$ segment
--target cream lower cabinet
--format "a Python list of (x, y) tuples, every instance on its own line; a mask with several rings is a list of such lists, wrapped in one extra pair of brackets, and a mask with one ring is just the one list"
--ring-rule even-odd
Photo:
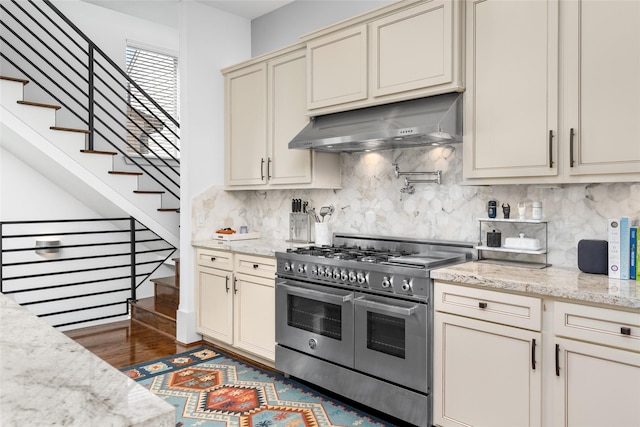
[(640, 126), (637, 121), (640, 114), (640, 30), (637, 23), (640, 18), (640, 3), (635, 1), (544, 0), (525, 2), (494, 0), (466, 0), (466, 73), (467, 89), (465, 96), (464, 178), (468, 184), (619, 182), (640, 180)]
[(222, 70), (225, 80), (225, 184), (228, 190), (307, 188), (341, 188), (339, 155), (335, 153), (321, 153), (309, 150), (288, 149), (288, 144), (309, 121), (306, 115), (306, 62), (305, 51), (302, 46), (294, 46)]
[(264, 360), (273, 362), (275, 353), (275, 259), (271, 257), (263, 257), (198, 248), (197, 253), (196, 280), (196, 307), (197, 331), (206, 337), (213, 339), (214, 343), (228, 345), (230, 349), (249, 356), (256, 355)]
[(541, 324), (540, 299), (462, 287), (436, 282), (435, 286), (434, 357), (434, 424), (440, 426), (521, 426), (541, 426), (541, 418)]
[(566, 303), (556, 303), (554, 308), (555, 346), (555, 426), (580, 427), (602, 426), (631, 427), (640, 426), (640, 314), (590, 307)]

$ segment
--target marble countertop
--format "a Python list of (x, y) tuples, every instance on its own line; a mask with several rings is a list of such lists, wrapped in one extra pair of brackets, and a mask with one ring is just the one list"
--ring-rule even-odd
[(611, 305), (620, 308), (640, 310), (640, 281), (611, 279), (607, 276), (583, 273), (576, 269), (551, 267), (543, 269), (533, 269), (478, 262), (469, 262), (449, 267), (432, 270), (431, 277), (438, 280), (504, 290), (528, 293), (543, 296), (562, 298), (583, 302)]
[(286, 252), (287, 249), (292, 248), (313, 245), (313, 243), (293, 243), (279, 240), (264, 238), (259, 239), (239, 240), (232, 241), (214, 240), (208, 240), (192, 241), (192, 246), (211, 249), (223, 250), (252, 255), (267, 256), (274, 257), (276, 252)]
[(126, 376), (4, 295), (0, 293), (0, 418), (2, 426), (126, 426), (175, 427), (175, 408)]

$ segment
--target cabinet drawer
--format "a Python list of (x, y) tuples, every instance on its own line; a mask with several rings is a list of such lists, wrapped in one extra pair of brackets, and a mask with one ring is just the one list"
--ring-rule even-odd
[(197, 265), (216, 268), (231, 271), (233, 268), (233, 254), (229, 252), (206, 249), (197, 249)]
[(501, 292), (448, 284), (441, 282), (435, 282), (434, 302), (435, 310), (469, 317), (478, 319), (537, 331), (541, 331), (541, 299), (533, 297), (509, 294)]
[(617, 347), (640, 352), (640, 314), (610, 309), (593, 307), (570, 303), (556, 302), (554, 306), (554, 329), (556, 335)]
[(236, 254), (235, 259), (235, 267), (234, 269), (236, 273), (242, 273), (262, 277), (269, 279), (275, 279), (276, 263), (276, 259), (273, 257), (263, 257), (240, 254)]

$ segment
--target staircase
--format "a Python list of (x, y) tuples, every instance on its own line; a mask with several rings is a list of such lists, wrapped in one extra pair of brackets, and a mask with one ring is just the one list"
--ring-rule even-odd
[(176, 313), (178, 309), (180, 297), (180, 278), (179, 274), (180, 262), (179, 258), (173, 258), (175, 266), (176, 275), (162, 278), (150, 279), (154, 284), (154, 297), (144, 298), (131, 302), (131, 317), (132, 321), (142, 323), (174, 338), (176, 337)]

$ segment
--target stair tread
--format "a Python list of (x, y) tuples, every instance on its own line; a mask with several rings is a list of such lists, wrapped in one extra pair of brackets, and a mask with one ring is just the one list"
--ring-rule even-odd
[(80, 152), (90, 154), (110, 155), (116, 155), (119, 153), (110, 151), (90, 150), (88, 150), (82, 149), (84, 150), (80, 150)]
[(61, 106), (49, 104), (35, 102), (27, 101), (17, 101), (18, 104), (31, 106), (47, 108), (51, 108), (57, 110), (61, 109)]
[(177, 307), (173, 305), (167, 304), (156, 304), (156, 298), (152, 297), (142, 298), (137, 301), (131, 303), (132, 304), (144, 310), (158, 315), (168, 319), (172, 321), (176, 321), (176, 313)]
[(120, 171), (110, 171), (107, 173), (111, 174), (124, 175), (132, 175), (139, 176), (144, 174), (141, 172)]
[(159, 284), (170, 287), (176, 288), (180, 289), (178, 288), (180, 287), (175, 285), (175, 276), (166, 276), (168, 277), (154, 278), (150, 279), (150, 281), (154, 283)]
[(90, 132), (89, 130), (85, 129), (71, 128), (65, 127), (51, 126), (50, 128), (51, 130), (66, 131), (71, 132), (84, 133), (89, 134)]
[(0, 79), (3, 80), (11, 81), (20, 82), (26, 85), (27, 84), (29, 83), (29, 80), (24, 79), (20, 78), (11, 77), (7, 76), (0, 76)]
[(166, 191), (158, 190), (134, 190), (134, 193), (139, 194), (164, 194), (165, 192)]
[(161, 212), (175, 212), (179, 209), (177, 208), (159, 208), (158, 211)]

